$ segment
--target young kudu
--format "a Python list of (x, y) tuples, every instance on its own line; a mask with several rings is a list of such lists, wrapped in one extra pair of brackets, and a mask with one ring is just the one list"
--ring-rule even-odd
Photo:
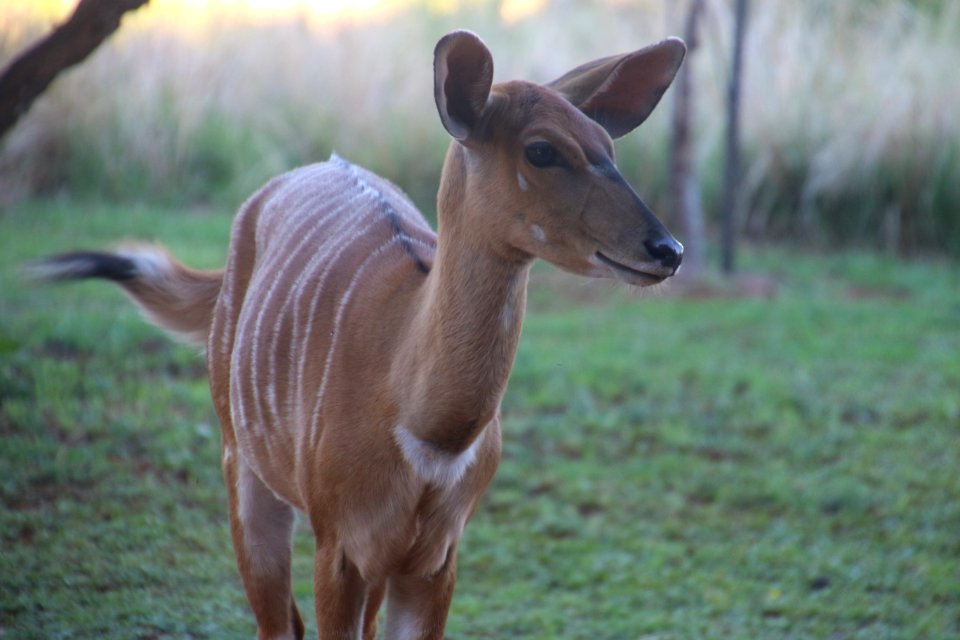
[(501, 438), (499, 410), (519, 338), (529, 269), (536, 256), (577, 274), (618, 279), (637, 286), (658, 283), (677, 272), (683, 251), (618, 172), (611, 139), (628, 133), (646, 118), (669, 85), (685, 54), (683, 42), (672, 38), (645, 49), (588, 63), (545, 85), (516, 81), (492, 86), (493, 62), (487, 47), (474, 34), (458, 31), (441, 38), (435, 50), (435, 98), (441, 121), (453, 139), (445, 159), (438, 196), (438, 234), (434, 234), (414, 205), (391, 183), (337, 157), (281, 175), (245, 202), (234, 222), (227, 265), (223, 271), (201, 272), (182, 266), (160, 247), (132, 246), (111, 253), (83, 252), (52, 257), (37, 266), (48, 279), (100, 277), (117, 281), (155, 324), (206, 347), (212, 396), (222, 427), (222, 456), (235, 552), (260, 638), (300, 638), (305, 633), (290, 587), (291, 536), (295, 509), (306, 513), (316, 538), (315, 597), (320, 638), (374, 638), (378, 607), (387, 596), (386, 638), (441, 638), (454, 589), (457, 546), (467, 520), (498, 466)]

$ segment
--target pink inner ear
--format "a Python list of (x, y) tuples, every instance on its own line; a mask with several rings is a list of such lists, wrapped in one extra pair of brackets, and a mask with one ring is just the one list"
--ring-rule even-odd
[(456, 32), (442, 39), (438, 44), (435, 56), (435, 97), (442, 121), (450, 134), (459, 141), (469, 136), (471, 129), (481, 117), (492, 82), (492, 59), (488, 50), (479, 38), (469, 32)]
[(593, 109), (610, 109), (618, 111), (628, 111), (643, 110), (649, 101), (653, 100), (654, 106), (672, 79), (672, 73), (665, 79), (664, 74), (640, 64), (631, 69), (631, 60), (627, 60), (618, 65), (608, 79), (583, 106), (584, 110)]
[(594, 93), (579, 106), (582, 111), (607, 129), (611, 136), (618, 137), (628, 132), (643, 122), (653, 110), (672, 81), (684, 56), (685, 48), (681, 42), (670, 40), (637, 52), (623, 58)]
[[(469, 111), (477, 114), (482, 110), (489, 92), (490, 80), (492, 72), (488, 67), (489, 60), (475, 50), (466, 50), (458, 49), (450, 53), (447, 66), (454, 71), (446, 78), (445, 87), (449, 98), (455, 94), (459, 95), (468, 103), (464, 105)], [(453, 73), (458, 74), (455, 79)]]

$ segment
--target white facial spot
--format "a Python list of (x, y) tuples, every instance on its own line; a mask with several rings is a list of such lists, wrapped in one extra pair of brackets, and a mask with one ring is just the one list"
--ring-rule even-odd
[(532, 235), (535, 240), (540, 243), (545, 243), (547, 238), (545, 232), (538, 224), (533, 224), (530, 229)]
[(518, 172), (517, 177), (518, 181), (518, 185), (521, 190), (525, 192), (528, 190), (529, 186), (526, 180), (523, 175)]
[(594, 268), (588, 272), (584, 274), (590, 277), (598, 277), (615, 278), (616, 276), (611, 267), (605, 264), (594, 254), (588, 257), (587, 260)]

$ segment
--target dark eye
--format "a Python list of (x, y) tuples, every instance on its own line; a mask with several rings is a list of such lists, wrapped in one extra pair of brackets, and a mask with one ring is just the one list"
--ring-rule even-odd
[(559, 163), (560, 156), (555, 147), (549, 143), (544, 141), (538, 141), (527, 145), (525, 148), (525, 154), (528, 162), (535, 167), (542, 168), (553, 166)]

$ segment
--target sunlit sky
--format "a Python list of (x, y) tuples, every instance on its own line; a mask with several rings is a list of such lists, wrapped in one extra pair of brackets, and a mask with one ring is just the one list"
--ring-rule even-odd
[[(223, 12), (248, 16), (264, 20), (283, 18), (291, 16), (305, 17), (319, 24), (335, 24), (342, 21), (362, 19), (391, 13), (411, 4), (416, 0), (152, 0), (137, 12), (156, 18), (173, 18), (179, 20), (189, 20), (191, 14), (207, 16)], [(78, 0), (7, 0), (5, 9), (15, 14), (27, 15), (55, 22), (62, 21), (75, 7)], [(546, 0), (500, 0), (500, 11), (502, 19), (507, 22), (518, 20), (537, 12), (546, 4)], [(419, 3), (439, 12), (452, 11), (465, 4), (470, 4), (472, 0), (427, 0)]]

